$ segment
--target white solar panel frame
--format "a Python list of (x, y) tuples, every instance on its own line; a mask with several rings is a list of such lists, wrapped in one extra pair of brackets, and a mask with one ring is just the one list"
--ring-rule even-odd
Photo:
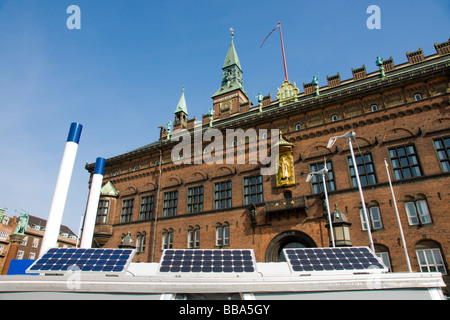
[[(289, 266), (289, 268), (292, 274), (305, 275), (315, 275), (350, 274), (364, 274), (371, 273), (375, 274), (388, 272), (388, 268), (378, 256), (368, 247), (342, 247), (340, 248), (287, 248), (283, 249), (283, 253)], [(300, 271), (294, 270), (292, 262), (287, 253), (290, 250), (309, 250), (311, 251), (321, 249), (331, 249), (336, 250), (343, 249), (345, 250), (350, 248), (359, 249), (367, 249), (372, 255), (371, 257), (375, 258), (384, 268), (375, 267), (371, 268), (359, 269), (333, 270), (310, 270)]]
[(33, 264), (29, 266), (25, 272), (31, 274), (59, 275), (69, 274), (76, 272), (81, 272), (86, 275), (90, 274), (97, 275), (101, 274), (104, 275), (122, 275), (126, 273), (129, 266), (133, 258), (136, 251), (135, 249), (123, 248), (124, 249), (116, 248), (93, 248), (85, 249), (83, 250), (91, 250), (100, 251), (111, 250), (115, 251), (122, 250), (132, 250), (124, 266), (123, 267), (122, 271), (93, 271), (81, 270), (76, 264), (72, 265), (66, 270), (31, 270), (35, 265), (49, 253), (49, 251), (56, 249), (61, 250), (65, 249), (72, 250), (75, 252), (83, 249), (84, 248), (49, 248), (42, 257), (36, 260)]
[[(225, 277), (255, 277), (255, 275), (259, 275), (255, 255), (253, 249), (165, 249), (158, 265), (157, 274), (161, 276), (180, 277)], [(165, 255), (171, 251), (180, 251), (184, 252), (193, 251), (213, 251), (228, 252), (245, 251), (249, 251), (252, 259), (251, 260), (253, 269), (253, 272), (223, 272), (225, 271), (219, 272), (192, 272), (194, 271), (186, 272), (170, 272), (161, 272), (160, 270), (164, 261)]]

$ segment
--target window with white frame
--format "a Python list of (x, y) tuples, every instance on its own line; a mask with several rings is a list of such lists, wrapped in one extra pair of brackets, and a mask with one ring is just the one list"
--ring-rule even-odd
[(191, 227), (189, 231), (188, 229), (188, 248), (192, 249), (201, 247), (200, 246), (200, 229)]
[(39, 238), (34, 238), (33, 241), (32, 246), (33, 248), (37, 248), (39, 245)]
[(103, 224), (107, 222), (107, 219), (109, 207), (109, 200), (100, 200), (99, 202), (96, 221), (99, 224)]
[(24, 255), (24, 251), (18, 251), (16, 259), (18, 260), (22, 260)]
[(173, 247), (173, 230), (168, 230), (170, 231), (165, 231), (163, 234), (162, 245), (162, 249), (172, 249)]
[(382, 261), (384, 265), (386, 265), (388, 268), (388, 272), (392, 272), (390, 261), (389, 254), (388, 252), (378, 252), (377, 250), (376, 254)]
[(431, 224), (432, 222), (430, 214), (426, 200), (418, 200), (416, 201), (411, 201), (405, 202), (405, 207), (408, 219), (409, 225), (420, 225)]
[(414, 96), (414, 100), (417, 101), (421, 101), (423, 99), (421, 94), (420, 93), (416, 93)]
[(429, 248), (427, 249), (416, 249), (416, 253), (418, 260), (421, 272), (440, 272), (444, 275), (447, 274), (446, 270), (441, 253), (440, 248)]
[(137, 234), (136, 243), (136, 253), (141, 253), (145, 252), (146, 242), (146, 232), (142, 232), (144, 233), (139, 233)]
[[(368, 215), (369, 221), (370, 219), (371, 230), (378, 230), (383, 228), (379, 206), (375, 206), (373, 207), (367, 208)], [(360, 213), (362, 225), (362, 230), (366, 231), (367, 229), (367, 224), (366, 217), (365, 217), (363, 209), (360, 209)]]
[(0, 234), (0, 240), (5, 240), (3, 241), (7, 240), (8, 237), (8, 233), (3, 231), (1, 231)]
[(229, 225), (226, 223), (222, 225), (219, 225), (216, 229), (216, 246), (222, 247), (223, 246), (228, 246), (230, 238)]

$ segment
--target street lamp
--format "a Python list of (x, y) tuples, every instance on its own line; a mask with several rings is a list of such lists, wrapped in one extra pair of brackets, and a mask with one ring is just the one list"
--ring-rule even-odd
[(324, 191), (326, 199), (326, 203), (330, 228), (331, 239), (332, 241), (332, 246), (335, 247), (335, 244), (334, 235), (332, 222), (330, 210), (328, 196), (326, 182), (326, 175), (328, 172), (328, 170), (326, 166), (326, 161), (324, 167), (324, 168), (318, 171), (309, 173), (307, 177), (306, 182), (310, 182), (310, 181), (314, 175), (322, 175), (324, 188)]
[[(358, 168), (355, 157), (353, 149), (351, 140), (352, 138), (356, 140), (355, 136), (355, 132), (351, 131), (341, 136), (337, 136), (330, 138), (327, 147), (329, 149), (333, 146), (337, 139), (342, 138), (343, 138), (347, 139), (351, 153), (353, 163), (355, 171), (356, 179), (361, 199), (363, 211), (365, 218), (365, 219), (368, 223), (370, 221), (368, 217), (367, 211), (364, 198), (362, 189), (359, 176)], [(371, 249), (375, 252), (372, 236), (371, 231), (369, 224), (368, 225), (368, 229), (367, 227), (369, 237), (370, 245)]]
[(351, 247), (352, 245), (350, 234), (350, 228), (351, 224), (348, 220), (344, 213), (337, 209), (337, 204), (335, 204), (335, 208), (331, 214), (331, 219), (330, 224), (325, 226), (330, 228), (330, 233), (333, 232), (331, 229), (331, 220), (334, 227), (334, 232), (335, 244), (338, 247)]

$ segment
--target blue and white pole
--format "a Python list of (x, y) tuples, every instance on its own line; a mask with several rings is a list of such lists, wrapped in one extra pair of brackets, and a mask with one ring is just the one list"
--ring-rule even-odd
[(95, 224), (100, 195), (101, 188), (103, 179), (103, 175), (105, 164), (105, 159), (99, 157), (96, 159), (96, 163), (92, 180), (91, 185), (89, 198), (87, 206), (80, 248), (91, 248), (92, 243)]
[(49, 248), (56, 247), (60, 229), (63, 214), (68, 192), (79, 143), (80, 138), (83, 126), (79, 123), (72, 123), (70, 128), (58, 176), (51, 206), (41, 247), (39, 256), (42, 256)]

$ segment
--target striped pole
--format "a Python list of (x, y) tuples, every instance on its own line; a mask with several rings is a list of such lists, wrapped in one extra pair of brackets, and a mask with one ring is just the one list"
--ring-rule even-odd
[(90, 193), (86, 211), (86, 215), (84, 221), (82, 237), (81, 241), (80, 248), (91, 248), (93, 238), (95, 223), (99, 201), (101, 188), (103, 179), (103, 175), (105, 164), (105, 159), (100, 157), (96, 159), (96, 163), (92, 180)]
[(68, 192), (79, 143), (80, 138), (83, 126), (79, 123), (71, 123), (70, 130), (68, 136), (56, 184), (52, 202), (46, 225), (45, 232), (42, 243), (39, 256), (42, 256), (49, 248), (56, 247), (60, 229), (63, 214)]

